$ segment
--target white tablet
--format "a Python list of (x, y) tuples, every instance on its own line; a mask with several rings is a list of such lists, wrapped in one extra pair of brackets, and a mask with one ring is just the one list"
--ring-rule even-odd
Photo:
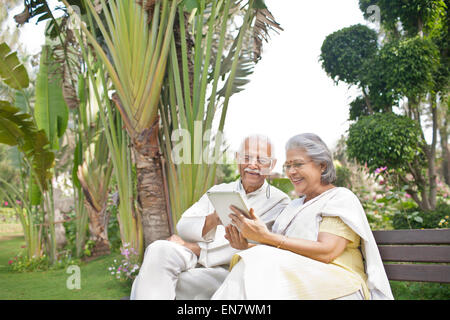
[(233, 212), (230, 208), (231, 204), (244, 212), (244, 215), (250, 218), (248, 206), (240, 193), (236, 191), (212, 191), (207, 193), (208, 197), (215, 209), (223, 225), (226, 226), (232, 222), (229, 216)]

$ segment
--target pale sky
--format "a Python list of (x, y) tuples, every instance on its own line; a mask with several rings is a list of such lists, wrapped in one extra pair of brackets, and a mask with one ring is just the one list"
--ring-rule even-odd
[[(28, 53), (33, 54), (39, 53), (41, 51), (41, 47), (45, 41), (44, 28), (45, 30), (45, 22), (42, 22), (36, 25), (37, 18), (33, 18), (30, 22), (23, 25), (19, 27), (20, 33), (20, 41), (26, 44), (27, 50)], [(8, 24), (11, 28), (16, 26), (13, 16), (22, 12), (24, 8), (22, 3), (19, 6), (9, 12)], [(49, 0), (49, 4), (54, 6), (57, 1), (53, 0)]]
[[(256, 66), (250, 82), (246, 85), (245, 90), (231, 97), (224, 132), (231, 149), (237, 150), (244, 136), (255, 133), (268, 135), (276, 146), (277, 165), (275, 171), (281, 172), (282, 164), (285, 160), (284, 145), (291, 136), (305, 132), (312, 132), (318, 134), (332, 150), (340, 136), (348, 129), (348, 105), (356, 95), (356, 91), (348, 88), (346, 84), (335, 85), (322, 69), (318, 60), (322, 43), (327, 35), (342, 28), (357, 24), (368, 24), (363, 18), (362, 12), (358, 9), (358, 0), (322, 0), (310, 1), (288, 0), (266, 0), (267, 6), (284, 30), (279, 35), (272, 33), (270, 43), (265, 43), (262, 58)], [(21, 27), (21, 41), (26, 41), (31, 53), (38, 53), (44, 41), (43, 24), (37, 26), (32, 22)], [(20, 6), (12, 14), (17, 14), (23, 10)], [(49, 2), (55, 4), (55, 0)]]

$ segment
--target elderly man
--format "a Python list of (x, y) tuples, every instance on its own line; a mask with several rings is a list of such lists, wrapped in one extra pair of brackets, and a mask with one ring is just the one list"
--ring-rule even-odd
[[(197, 202), (184, 212), (177, 225), (178, 235), (173, 235), (166, 240), (159, 240), (154, 242), (147, 247), (142, 265), (139, 274), (133, 284), (130, 299), (209, 299), (227, 276), (229, 263), (233, 255), (240, 250), (232, 248), (225, 238), (225, 229), (206, 194)], [(267, 137), (259, 135), (254, 135), (245, 138), (236, 154), (241, 178), (236, 181), (213, 186), (209, 191), (238, 191), (264, 222), (270, 230), (276, 218), (289, 203), (289, 197), (277, 188), (270, 186), (265, 179), (275, 166), (274, 147)]]

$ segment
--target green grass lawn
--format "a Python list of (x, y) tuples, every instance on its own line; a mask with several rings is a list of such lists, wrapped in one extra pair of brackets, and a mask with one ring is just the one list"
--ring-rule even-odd
[(130, 286), (111, 278), (107, 270), (114, 259), (119, 257), (119, 254), (112, 254), (108, 256), (100, 257), (87, 263), (83, 262), (80, 266), (81, 276), (81, 289), (68, 290), (66, 285), (66, 281), (71, 274), (66, 273), (66, 269), (18, 273), (10, 271), (8, 265), (8, 261), (20, 251), (20, 247), (24, 244), (23, 236), (19, 234), (8, 234), (2, 233), (0, 237), (0, 300), (11, 299), (36, 299), (40, 300), (55, 299), (71, 300), (84, 299), (88, 300), (107, 299), (119, 299), (130, 294)]

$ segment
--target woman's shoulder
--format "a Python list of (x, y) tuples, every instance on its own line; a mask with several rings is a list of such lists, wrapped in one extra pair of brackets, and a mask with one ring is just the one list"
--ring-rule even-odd
[(344, 207), (348, 208), (351, 207), (355, 207), (355, 206), (359, 208), (361, 205), (361, 203), (359, 199), (350, 189), (343, 187), (336, 187), (334, 191), (334, 194), (328, 199), (326, 207)]
[(335, 193), (334, 197), (350, 199), (356, 200), (360, 201), (359, 200), (355, 193), (349, 189), (344, 187), (335, 187), (336, 190)]

